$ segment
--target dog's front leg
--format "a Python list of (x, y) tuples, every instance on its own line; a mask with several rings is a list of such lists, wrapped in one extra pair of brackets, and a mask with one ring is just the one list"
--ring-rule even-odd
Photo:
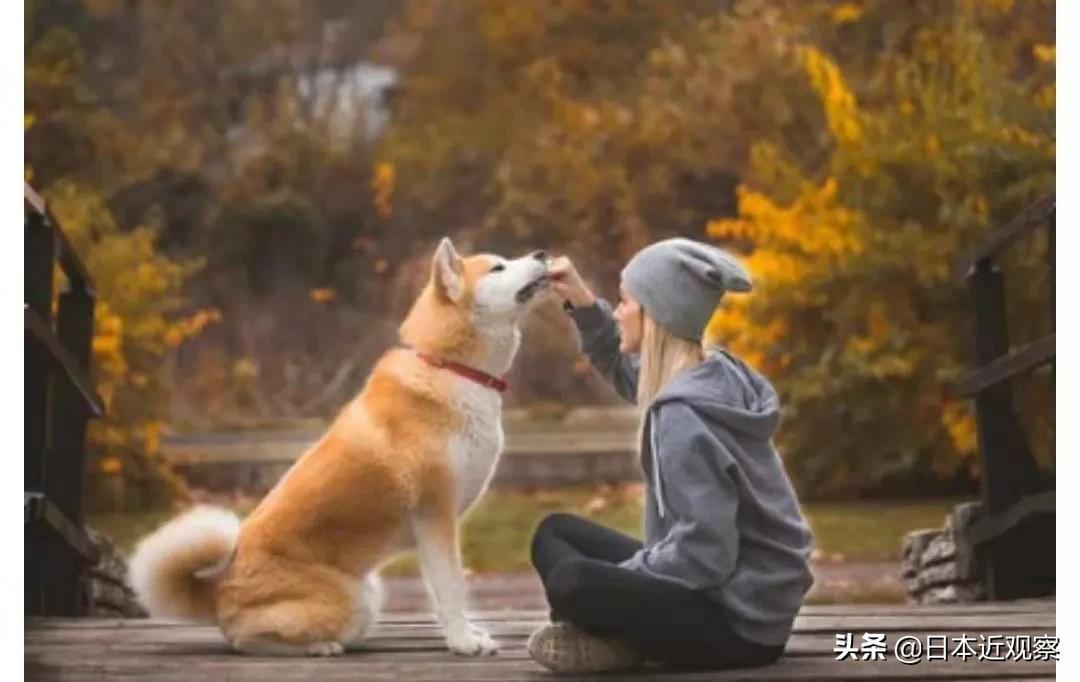
[(457, 654), (472, 656), (494, 654), (497, 650), (497, 645), (487, 632), (469, 622), (465, 614), (466, 588), (459, 549), (457, 519), (452, 504), (441, 504), (436, 507), (420, 511), (413, 515), (412, 528), (416, 543), (422, 570), (435, 605), (448, 647)]

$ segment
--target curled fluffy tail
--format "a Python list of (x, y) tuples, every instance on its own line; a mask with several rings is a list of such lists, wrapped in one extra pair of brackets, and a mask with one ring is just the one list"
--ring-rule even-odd
[(167, 523), (142, 540), (136, 548), (130, 562), (129, 577), (136, 595), (152, 616), (214, 622), (216, 579), (228, 565), (238, 538), (240, 521), (232, 511), (200, 505)]

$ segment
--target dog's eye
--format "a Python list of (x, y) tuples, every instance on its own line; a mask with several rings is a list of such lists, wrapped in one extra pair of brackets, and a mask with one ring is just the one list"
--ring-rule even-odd
[(507, 267), (503, 264), (498, 264), (494, 266), (493, 266), (489, 272), (491, 272), (491, 273), (504, 271)]

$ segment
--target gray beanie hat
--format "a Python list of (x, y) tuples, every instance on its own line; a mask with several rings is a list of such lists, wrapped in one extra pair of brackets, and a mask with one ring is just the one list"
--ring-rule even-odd
[(732, 256), (718, 247), (684, 238), (672, 238), (655, 243), (639, 251), (622, 270), (622, 283), (632, 296), (639, 301), (654, 319), (675, 335), (694, 341), (700, 341), (708, 322), (726, 291), (747, 292), (751, 290), (751, 279), (744, 267)]

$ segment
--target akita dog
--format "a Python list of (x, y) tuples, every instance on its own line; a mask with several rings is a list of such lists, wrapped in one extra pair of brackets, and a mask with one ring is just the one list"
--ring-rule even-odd
[(542, 251), (511, 260), (488, 254), (460, 257), (449, 239), (442, 239), (434, 255), (430, 279), (398, 330), (403, 347), (388, 350), (376, 363), (361, 393), (343, 408), (323, 437), (304, 453), (243, 523), (228, 510), (200, 506), (164, 525), (139, 543), (130, 564), (130, 579), (139, 598), (153, 616), (217, 622), (231, 645), (243, 653), (288, 655), (336, 655), (362, 640), (379, 613), (382, 595), (376, 569), (397, 552), (415, 547), (449, 650), (462, 655), (494, 654), (498, 647), (488, 633), (466, 620), (466, 588), (459, 547), (459, 518), (487, 488), (503, 445), (500, 392), (506, 387), (499, 377), (509, 369), (520, 344), (519, 320), (550, 293), (546, 256)]

